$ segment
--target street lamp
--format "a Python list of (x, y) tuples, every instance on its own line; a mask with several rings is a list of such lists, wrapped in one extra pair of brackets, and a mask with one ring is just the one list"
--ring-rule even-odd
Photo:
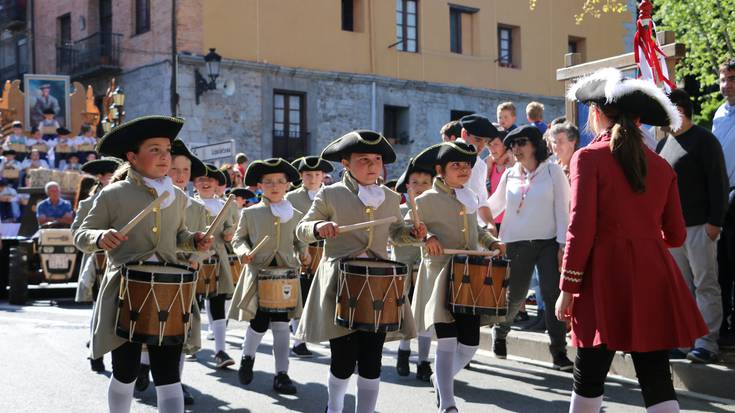
[(103, 131), (105, 134), (109, 133), (112, 128), (112, 123), (105, 117), (101, 122), (102, 127)]
[(204, 78), (197, 68), (194, 72), (195, 78), (195, 97), (196, 103), (198, 106), (200, 96), (207, 91), (216, 89), (216, 80), (219, 76), (222, 57), (216, 53), (215, 48), (210, 48), (208, 54), (204, 56), (204, 59), (207, 70), (209, 81)]
[(123, 92), (122, 88), (118, 87), (117, 87), (113, 93), (112, 95), (113, 101), (116, 106), (120, 107), (124, 106), (125, 100), (125, 95)]

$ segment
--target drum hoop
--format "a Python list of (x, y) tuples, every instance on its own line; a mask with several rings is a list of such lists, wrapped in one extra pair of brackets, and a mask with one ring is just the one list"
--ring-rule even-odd
[(215, 265), (219, 264), (219, 260), (218, 257), (210, 257), (210, 258), (203, 260), (202, 263), (204, 265)]
[[(369, 276), (405, 276), (408, 272), (408, 268), (405, 264), (398, 262), (389, 260), (374, 258), (347, 258), (340, 260), (339, 266), (340, 271), (346, 274)], [(373, 263), (387, 263), (393, 265), (393, 267), (371, 267), (368, 265), (353, 265), (360, 263), (368, 264)]]
[[(461, 263), (463, 264), (468, 263), (474, 265), (487, 265), (486, 260), (489, 257), (479, 256), (454, 255), (452, 261), (454, 263)], [(510, 259), (505, 258), (501, 257), (492, 257), (491, 260), (493, 266), (506, 266), (510, 264)]]
[(142, 265), (158, 267), (167, 267), (181, 269), (191, 272), (196, 272), (194, 269), (188, 266), (180, 264), (169, 263), (165, 262), (153, 261), (145, 261), (141, 260), (141, 261), (130, 262), (122, 265), (124, 267), (128, 267), (134, 265)]
[(128, 269), (123, 273), (127, 281), (136, 282), (151, 283), (151, 275), (153, 278), (153, 282), (156, 283), (167, 284), (192, 283), (195, 281), (195, 273), (175, 274), (164, 274), (141, 271)]

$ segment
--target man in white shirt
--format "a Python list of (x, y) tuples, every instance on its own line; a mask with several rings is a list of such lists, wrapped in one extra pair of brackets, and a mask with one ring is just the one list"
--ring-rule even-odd
[(461, 138), (464, 142), (474, 146), (478, 154), (478, 159), (473, 167), (468, 185), (479, 197), (480, 205), (477, 212), (478, 218), (482, 224), (494, 230), (493, 218), (488, 203), (489, 196), (486, 183), (488, 175), (487, 166), (484, 160), (480, 158), (479, 154), (484, 150), (488, 142), (501, 135), (500, 133), (487, 117), (480, 115), (474, 114), (463, 117), (459, 120), (462, 127)]
[(735, 303), (733, 299), (733, 292), (735, 288), (735, 229), (735, 212), (733, 208), (733, 199), (735, 195), (735, 59), (730, 59), (720, 66), (719, 73), (720, 92), (726, 100), (717, 110), (714, 117), (712, 131), (722, 146), (730, 189), (729, 198), (729, 208), (724, 221), (721, 235), (718, 246), (719, 279), (723, 304), (723, 321), (720, 333), (721, 341), (735, 341)]

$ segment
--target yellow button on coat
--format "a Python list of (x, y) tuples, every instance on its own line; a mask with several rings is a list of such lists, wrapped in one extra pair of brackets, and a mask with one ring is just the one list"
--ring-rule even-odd
[(155, 233), (159, 230), (158, 229), (157, 227), (152, 227), (151, 231)]

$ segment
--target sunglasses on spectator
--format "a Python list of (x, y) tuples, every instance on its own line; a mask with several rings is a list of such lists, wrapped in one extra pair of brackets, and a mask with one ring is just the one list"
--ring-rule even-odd
[(528, 144), (529, 143), (529, 139), (527, 138), (520, 138), (513, 140), (510, 144), (511, 148), (516, 147), (522, 147)]

